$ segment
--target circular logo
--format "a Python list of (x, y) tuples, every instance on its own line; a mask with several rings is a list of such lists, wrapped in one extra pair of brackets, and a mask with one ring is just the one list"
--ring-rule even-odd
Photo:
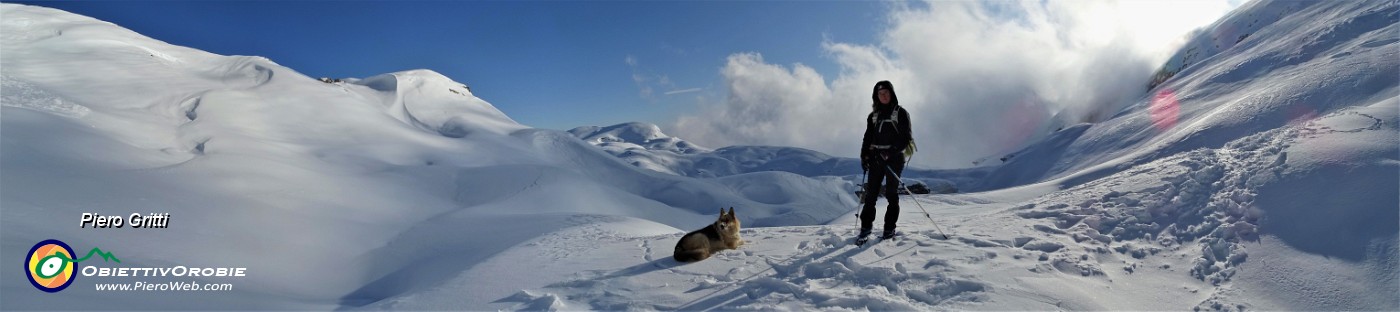
[(76, 266), (73, 260), (74, 252), (70, 246), (59, 240), (50, 239), (40, 242), (32, 247), (26, 257), (25, 266), (29, 282), (40, 290), (51, 293), (60, 291), (71, 285), (75, 278)]

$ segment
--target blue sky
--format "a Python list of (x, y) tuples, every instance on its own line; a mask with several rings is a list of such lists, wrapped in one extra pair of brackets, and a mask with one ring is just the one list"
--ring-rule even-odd
[(566, 130), (575, 126), (641, 121), (664, 124), (697, 110), (697, 97), (724, 98), (724, 80), (719, 73), (729, 55), (754, 51), (773, 64), (804, 64), (826, 74), (841, 70), (822, 46), (823, 42), (871, 43), (885, 24), (889, 3), (842, 1), (731, 1), (727, 2), (539, 1), (154, 1), (42, 2), (12, 1), (51, 7), (108, 21), (156, 39), (224, 55), (262, 55), (311, 77), (358, 77), (419, 68), (431, 69), (472, 87), (472, 91), (521, 123), (537, 127)]
[(1010, 153), (1067, 124), (1098, 121), (1142, 100), (1147, 81), (1193, 30), (1206, 27), (1245, 0), (1009, 1), (929, 1), (177, 1), (43, 2), (37, 3), (112, 22), (159, 40), (220, 54), (264, 56), (312, 77), (362, 77), (413, 69), (431, 69), (472, 87), (472, 91), (524, 125), (557, 130), (638, 121), (657, 124), (668, 134), (711, 148), (739, 145), (794, 146), (845, 157), (856, 156), (874, 82), (892, 80), (903, 105), (910, 113), (915, 138), (923, 147), (915, 157), (917, 166), (954, 168)]

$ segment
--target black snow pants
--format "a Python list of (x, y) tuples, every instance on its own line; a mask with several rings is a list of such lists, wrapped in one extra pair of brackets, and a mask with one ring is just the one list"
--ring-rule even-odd
[[(876, 216), (875, 205), (883, 182), (883, 192), (888, 204), (884, 220), (884, 231), (891, 231), (895, 229), (900, 210), (898, 198), (898, 190), (900, 186), (900, 182), (896, 175), (901, 175), (904, 168), (903, 155), (898, 153), (886, 159), (876, 157), (870, 165), (867, 179), (865, 183), (863, 207), (859, 215), (862, 229), (872, 229)], [(895, 171), (892, 175), (889, 170)]]

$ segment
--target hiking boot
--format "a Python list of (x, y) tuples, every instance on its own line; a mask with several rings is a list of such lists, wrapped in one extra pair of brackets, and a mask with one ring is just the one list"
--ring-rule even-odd
[(880, 239), (889, 239), (895, 237), (896, 233), (894, 229), (885, 229), (880, 237)]
[(869, 235), (871, 234), (872, 230), (868, 228), (862, 228), (856, 238), (855, 243), (860, 246), (869, 240)]

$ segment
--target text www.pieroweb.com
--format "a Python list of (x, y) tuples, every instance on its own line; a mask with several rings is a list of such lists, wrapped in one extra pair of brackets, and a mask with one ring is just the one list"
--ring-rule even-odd
[[(246, 268), (190, 268), (182, 266), (178, 266), (171, 268), (122, 268), (84, 267), (80, 272), (85, 276), (114, 277), (187, 277), (238, 278), (246, 277)], [(188, 281), (163, 281), (159, 282), (139, 281), (119, 283), (94, 283), (96, 291), (228, 291), (233, 289), (233, 283), (202, 283), (196, 280)]]
[(229, 283), (200, 283), (196, 281), (185, 282), (179, 281), (152, 283), (138, 281), (127, 283), (97, 283), (95, 286), (97, 291), (227, 291), (232, 290), (233, 285)]

